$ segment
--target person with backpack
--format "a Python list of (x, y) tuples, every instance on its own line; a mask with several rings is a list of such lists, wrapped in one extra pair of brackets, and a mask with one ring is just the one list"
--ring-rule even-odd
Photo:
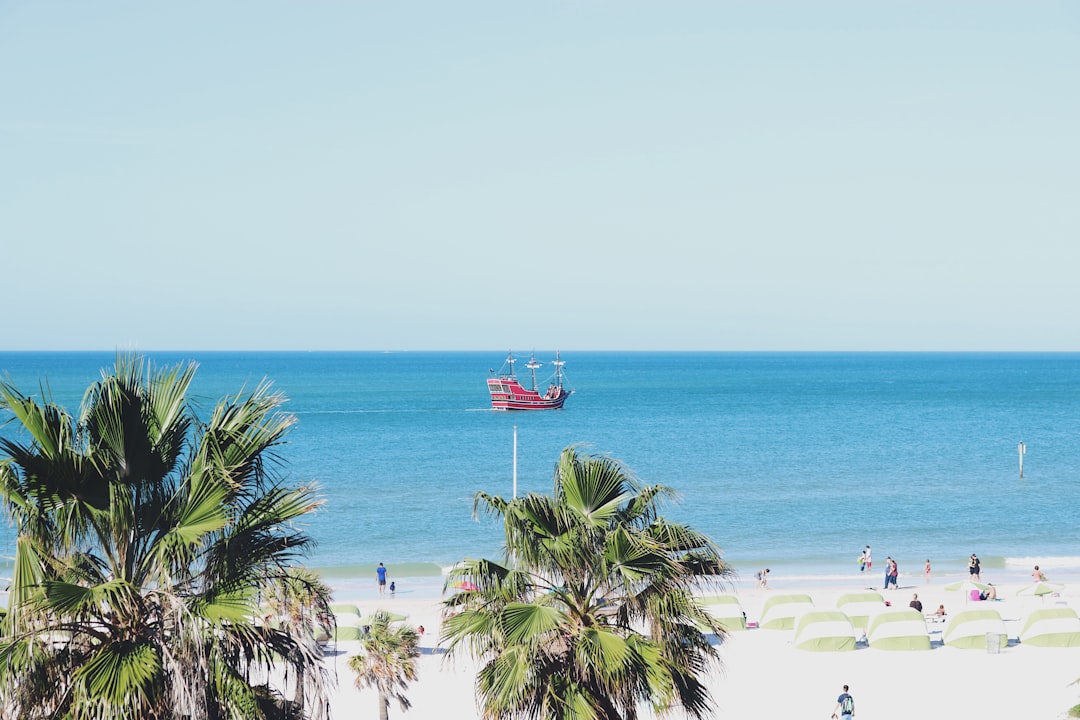
[(849, 685), (843, 685), (843, 693), (838, 697), (837, 702), (831, 717), (835, 719), (839, 717), (843, 720), (851, 720), (854, 716), (854, 702), (853, 698), (849, 693)]

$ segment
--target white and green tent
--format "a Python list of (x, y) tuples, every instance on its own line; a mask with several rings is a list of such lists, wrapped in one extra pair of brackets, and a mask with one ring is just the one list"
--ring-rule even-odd
[(716, 619), (727, 630), (746, 630), (746, 617), (738, 597), (731, 595), (717, 595), (701, 597), (701, 602), (705, 610)]
[(795, 625), (795, 619), (799, 616), (814, 609), (813, 602), (809, 595), (801, 594), (784, 594), (770, 597), (764, 604), (758, 626), (764, 629), (793, 629)]
[(885, 602), (881, 594), (874, 592), (858, 592), (841, 595), (836, 602), (837, 609), (842, 611), (850, 618), (853, 625), (856, 629), (865, 630), (868, 626), (871, 618), (878, 613), (886, 609)]
[(951, 616), (943, 633), (943, 642), (947, 646), (963, 649), (988, 649), (987, 634), (994, 634), (998, 636), (999, 649), (1007, 647), (1007, 639), (1006, 628), (997, 610), (991, 609), (980, 609), (978, 610), (965, 610)]
[(850, 651), (856, 648), (855, 632), (849, 617), (839, 610), (808, 611), (799, 617), (795, 629), (794, 644), (796, 648), (811, 651)]
[(871, 619), (867, 633), (869, 647), (884, 650), (931, 650), (931, 644), (924, 616), (918, 611), (911, 608), (886, 608)]
[(330, 606), (331, 611), (335, 614), (348, 614), (360, 616), (360, 610), (356, 605), (344, 603), (332, 603)]
[(1033, 610), (1027, 617), (1019, 633), (1019, 639), (1024, 644), (1045, 647), (1080, 647), (1080, 618), (1072, 608), (1063, 607)]
[(332, 636), (333, 641), (359, 640), (362, 634), (361, 629), (361, 619), (358, 613), (351, 612), (358, 609), (354, 607), (344, 606), (332, 606), (332, 608), (339, 608), (334, 611), (336, 627)]

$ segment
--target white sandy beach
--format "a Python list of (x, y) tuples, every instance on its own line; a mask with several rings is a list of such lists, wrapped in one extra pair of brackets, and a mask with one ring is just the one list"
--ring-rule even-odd
[[(883, 651), (860, 644), (854, 652), (809, 652), (793, 647), (793, 630), (752, 629), (731, 633), (720, 649), (725, 668), (707, 680), (717, 705), (717, 717), (828, 718), (843, 684), (849, 684), (857, 702), (856, 717), (877, 720), (907, 720), (959, 714), (979, 718), (1058, 718), (1080, 701), (1080, 685), (1071, 685), (1080, 675), (1080, 648), (1045, 648), (1019, 644), (1016, 637), (1027, 611), (1041, 607), (1080, 606), (1080, 589), (1066, 585), (1059, 597), (1023, 598), (1015, 596), (1023, 583), (998, 584), (1000, 601), (967, 604), (960, 592), (944, 590), (947, 580), (901, 579), (900, 588), (883, 594), (893, 605), (905, 607), (916, 591), (927, 613), (943, 603), (950, 615), (969, 607), (993, 607), (1003, 616), (1009, 636), (1009, 646), (998, 653), (941, 646), (941, 624), (929, 624), (933, 648), (929, 651)], [(409, 614), (409, 623), (425, 627), (418, 678), (407, 694), (414, 706), (405, 714), (393, 703), (390, 716), (420, 720), (479, 717), (474, 696), (475, 663), (464, 656), (451, 664), (437, 645), (439, 625), (439, 598), (403, 594), (382, 599), (367, 593), (354, 599), (335, 597), (336, 601), (355, 602), (365, 613), (380, 606)], [(822, 585), (775, 582), (769, 590), (753, 589), (753, 583), (741, 582), (734, 588), (750, 622), (756, 621), (769, 594), (803, 592), (812, 596), (816, 609), (833, 609), (840, 594), (867, 589), (871, 576), (840, 584)], [(333, 718), (375, 717), (377, 701), (374, 690), (357, 690), (345, 660), (357, 648), (357, 642), (328, 646), (330, 666), (337, 671), (339, 683), (332, 702)]]

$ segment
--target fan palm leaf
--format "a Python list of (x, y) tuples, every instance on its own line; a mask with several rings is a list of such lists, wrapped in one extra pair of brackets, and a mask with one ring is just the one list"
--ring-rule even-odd
[[(295, 421), (278, 410), (283, 398), (266, 383), (218, 403), (202, 422), (187, 399), (196, 368), (193, 362), (158, 371), (140, 356), (120, 355), (114, 368), (86, 391), (77, 420), (52, 403), (43, 387), (41, 402), (0, 382), (0, 408), (7, 410), (24, 438), (0, 437), (0, 494), (17, 529), (10, 612), (0, 627), (0, 701), (5, 712), (31, 720), (50, 717), (222, 720), (261, 717), (274, 694), (248, 680), (283, 659), (308, 717), (325, 717), (327, 679), (309, 621), (271, 629), (254, 622), (259, 599), (285, 583), (293, 564), (310, 544), (310, 537), (291, 525), (320, 504), (313, 487), (285, 487), (273, 473), (282, 463), (273, 453)], [(312, 593), (297, 600), (297, 614), (319, 614), (329, 598), (325, 586), (311, 583)]]
[(722, 584), (732, 572), (708, 537), (661, 517), (658, 503), (674, 494), (664, 486), (642, 486), (621, 463), (609, 458), (585, 456), (568, 447), (556, 465), (554, 492), (549, 496), (534, 494), (510, 500), (482, 493), (476, 497), (474, 510), (502, 519), (506, 538), (504, 563), (485, 559), (462, 561), (448, 575), (446, 588), (465, 588), (445, 600), (443, 634), (450, 656), (465, 651), (482, 660), (476, 687), (484, 718), (635, 718), (639, 703), (649, 703), (659, 715), (678, 707), (697, 719), (709, 715), (713, 703), (700, 677), (718, 664), (718, 655), (705, 633), (723, 636), (724, 630), (694, 601), (693, 590), (700, 582)]

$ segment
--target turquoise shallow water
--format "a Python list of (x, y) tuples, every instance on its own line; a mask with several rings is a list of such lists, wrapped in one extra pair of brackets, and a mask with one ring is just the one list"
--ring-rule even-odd
[[(978, 552), (987, 570), (1026, 576), (1033, 561), (1060, 574), (1080, 572), (1080, 354), (615, 353), (562, 351), (573, 394), (562, 412), (500, 413), (489, 410), (484, 380), (506, 351), (448, 353), (150, 353), (157, 363), (192, 358), (201, 364), (195, 388), (206, 407), (223, 395), (269, 376), (300, 420), (283, 452), (291, 479), (319, 482), (327, 504), (307, 525), (319, 544), (310, 562), (332, 577), (367, 576), (380, 560), (397, 576), (437, 584), (439, 571), (462, 557), (497, 554), (500, 530), (490, 521), (472, 518), (472, 499), (477, 491), (512, 493), (513, 427), (518, 427), (518, 491), (546, 492), (559, 451), (571, 443), (621, 459), (645, 482), (669, 484), (681, 494), (666, 514), (708, 532), (745, 577), (766, 564), (779, 576), (845, 577), (858, 572), (855, 556), (869, 542), (880, 564), (888, 554), (898, 558), (902, 572), (919, 572), (928, 556), (939, 573), (961, 575), (968, 554)], [(56, 399), (74, 408), (112, 353), (0, 353), (0, 370), (28, 392), (46, 378)], [(1025, 477), (1019, 478), (1017, 442), (1026, 442)], [(11, 530), (3, 527), (0, 542), (10, 548)]]

